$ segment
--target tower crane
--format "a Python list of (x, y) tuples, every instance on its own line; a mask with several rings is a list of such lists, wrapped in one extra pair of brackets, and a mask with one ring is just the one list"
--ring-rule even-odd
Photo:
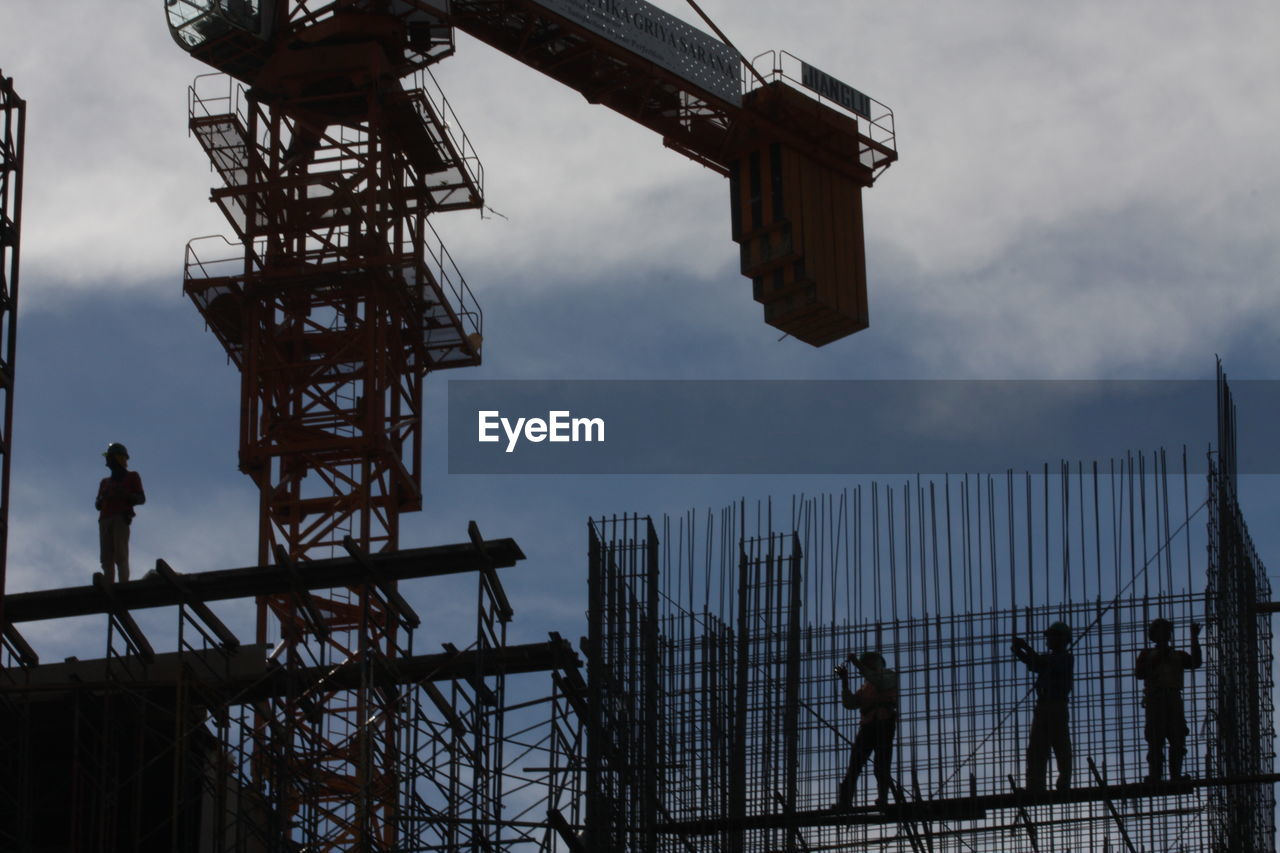
[[(358, 62), (355, 44), (377, 42), (392, 56), (397, 73), (431, 64), (454, 53), (453, 29), (460, 30), (658, 133), (664, 144), (730, 179), (732, 237), (740, 245), (741, 267), (769, 324), (817, 347), (868, 327), (861, 192), (897, 159), (893, 112), (887, 106), (784, 51), (769, 51), (749, 63), (730, 45), (641, 0), (401, 0), (313, 3), (319, 11), (281, 15), (287, 0), (166, 0), (173, 34), (189, 53), (264, 93), (300, 95), (303, 76), (321, 86), (306, 68), (342, 54), (344, 63)], [(352, 21), (352, 15), (368, 16), (380, 8), (383, 31), (375, 34)], [(341, 117), (306, 111), (295, 103), (294, 111), (303, 125)], [(370, 67), (387, 67), (380, 57)]]
[[(455, 32), (462, 31), (660, 134), (663, 144), (730, 179), (731, 231), (767, 323), (817, 347), (865, 328), (868, 322), (861, 194), (896, 158), (892, 111), (873, 99), (785, 52), (772, 52), (749, 64), (734, 48), (642, 0), (163, 0), (170, 32), (184, 50), (219, 73), (198, 77), (189, 92), (189, 127), (222, 182), (211, 194), (236, 236), (192, 241), (187, 248), (183, 288), (242, 375), (239, 464), (259, 488), (258, 563), (302, 574), (308, 562), (343, 549), (358, 557), (399, 548), (399, 515), (422, 506), (423, 378), (428, 372), (479, 364), (483, 340), (482, 313), (428, 220), (431, 214), (484, 206), (483, 168), (429, 68), (455, 53)], [(328, 850), (393, 850), (399, 843), (397, 808), (404, 783), (390, 770), (398, 738), (394, 698), (370, 679), (321, 694), (277, 697), (260, 715), (262, 754), (256, 780), (284, 834), (299, 826)], [(258, 641), (280, 637), (273, 659), (282, 666), (309, 667), (364, 661), (370, 672), (409, 653), (394, 589), (372, 575), (366, 585), (319, 594), (295, 591), (258, 600)], [(478, 826), (501, 821), (481, 774), (473, 796)], [(487, 634), (497, 646), (503, 631), (496, 623)]]

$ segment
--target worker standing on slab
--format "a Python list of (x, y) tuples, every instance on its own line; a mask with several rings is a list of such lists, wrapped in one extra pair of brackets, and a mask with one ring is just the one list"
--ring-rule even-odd
[(101, 480), (94, 506), (99, 510), (100, 558), (103, 573), (108, 582), (129, 580), (129, 539), (131, 522), (135, 514), (133, 508), (146, 502), (140, 475), (135, 471), (128, 470), (129, 453), (123, 444), (112, 442), (103, 454), (111, 474)]
[(1069, 727), (1068, 703), (1073, 686), (1073, 656), (1069, 650), (1072, 634), (1070, 626), (1058, 620), (1043, 632), (1048, 650), (1045, 654), (1034, 651), (1023, 637), (1013, 637), (1012, 654), (1036, 675), (1034, 686), (1036, 698), (1026, 756), (1026, 785), (1029, 792), (1044, 792), (1049, 755), (1053, 753), (1058, 768), (1057, 791), (1069, 789), (1073, 758)]
[(841, 702), (846, 709), (859, 709), (861, 713), (860, 725), (853, 744), (848, 771), (840, 784), (835, 810), (844, 810), (850, 807), (857, 780), (868, 759), (874, 754), (874, 771), (878, 791), (876, 806), (887, 807), (890, 787), (893, 743), (898, 715), (899, 690), (897, 673), (887, 668), (883, 655), (869, 651), (857, 657), (849, 654), (847, 662), (854, 665), (866, 680), (856, 692), (850, 690), (848, 665), (836, 666), (835, 673), (841, 680)]
[(1168, 761), (1171, 781), (1183, 781), (1182, 766), (1186, 751), (1186, 738), (1189, 732), (1185, 717), (1182, 693), (1185, 671), (1199, 668), (1203, 662), (1199, 639), (1201, 624), (1191, 623), (1191, 653), (1172, 648), (1173, 626), (1169, 619), (1157, 618), (1149, 624), (1148, 637), (1156, 646), (1139, 652), (1134, 675), (1145, 683), (1143, 702), (1145, 710), (1144, 736), (1148, 746), (1147, 757), (1149, 772), (1145, 782), (1159, 782), (1163, 777), (1164, 743), (1168, 741)]

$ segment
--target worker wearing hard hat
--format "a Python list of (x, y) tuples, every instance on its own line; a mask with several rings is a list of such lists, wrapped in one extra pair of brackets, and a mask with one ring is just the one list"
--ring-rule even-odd
[(1145, 710), (1144, 736), (1147, 743), (1148, 782), (1159, 782), (1163, 776), (1164, 742), (1168, 742), (1168, 762), (1170, 778), (1175, 781), (1183, 779), (1182, 766), (1186, 751), (1186, 738), (1189, 732), (1185, 718), (1182, 693), (1185, 671), (1199, 668), (1202, 664), (1202, 654), (1199, 639), (1201, 624), (1191, 623), (1191, 653), (1172, 648), (1173, 626), (1168, 619), (1158, 618), (1149, 623), (1148, 636), (1155, 645), (1140, 652), (1136, 661), (1135, 676), (1144, 682), (1143, 702)]
[(885, 660), (878, 652), (868, 651), (856, 657), (850, 654), (846, 660), (855, 666), (864, 677), (864, 683), (856, 692), (850, 690), (848, 665), (836, 666), (835, 673), (841, 680), (841, 702), (846, 709), (860, 709), (860, 725), (853, 744), (847, 773), (840, 784), (834, 809), (842, 810), (850, 807), (857, 780), (868, 759), (874, 755), (874, 771), (878, 792), (876, 806), (887, 807), (890, 787), (893, 743), (898, 715), (898, 678), (894, 671), (887, 668)]
[(123, 444), (112, 442), (102, 454), (111, 473), (100, 481), (94, 508), (99, 510), (100, 556), (103, 574), (108, 582), (129, 580), (129, 543), (130, 525), (135, 513), (133, 508), (144, 503), (145, 499), (141, 478), (137, 472), (128, 470), (129, 453)]
[(1072, 633), (1069, 624), (1059, 621), (1050, 625), (1043, 634), (1049, 651), (1039, 654), (1021, 637), (1013, 637), (1012, 653), (1035, 674), (1034, 688), (1036, 697), (1026, 755), (1026, 788), (1033, 793), (1045, 791), (1048, 761), (1051, 750), (1055, 759), (1058, 772), (1056, 786), (1059, 791), (1069, 789), (1073, 757), (1070, 735), (1068, 703), (1073, 686), (1073, 658), (1070, 648)]

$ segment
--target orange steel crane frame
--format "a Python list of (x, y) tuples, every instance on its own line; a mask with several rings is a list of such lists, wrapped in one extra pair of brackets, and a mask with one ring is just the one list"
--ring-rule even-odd
[[(257, 484), (260, 498), (259, 563), (302, 576), (309, 561), (332, 556), (339, 545), (359, 556), (399, 548), (399, 514), (421, 508), (422, 381), (427, 372), (479, 363), (482, 316), (428, 221), (429, 214), (483, 206), (483, 172), (428, 67), (454, 53), (454, 29), (462, 30), (661, 134), (665, 145), (730, 178), (732, 235), (768, 323), (816, 346), (867, 327), (860, 193), (896, 158), (891, 110), (786, 54), (770, 54), (769, 77), (744, 93), (746, 62), (722, 44), (640, 0), (164, 0), (171, 33), (183, 50), (227, 75), (200, 76), (190, 90), (190, 128), (223, 184), (211, 194), (235, 232), (235, 240), (197, 240), (187, 250), (183, 288), (242, 375), (240, 466)], [(392, 772), (397, 735), (394, 699), (371, 676), (378, 663), (407, 656), (412, 621), (395, 602), (394, 586), (371, 583), (319, 594), (304, 587), (259, 598), (258, 641), (280, 635), (273, 660), (297, 671), (358, 661), (370, 677), (339, 691), (275, 697), (259, 710), (257, 774), (281, 838), (305, 837), (313, 850), (395, 850), (401, 781)]]
[[(236, 243), (195, 241), (188, 248), (184, 289), (242, 374), (240, 467), (257, 483), (260, 499), (259, 562), (302, 574), (308, 561), (348, 548), (358, 555), (399, 549), (399, 514), (421, 507), (422, 380), (428, 371), (478, 364), (482, 317), (427, 221), (427, 214), (482, 204), (481, 179), (475, 157), (449, 126), (453, 118), (421, 69), (452, 50), (452, 32), (429, 24), (423, 13), (372, 14), (357, 3), (296, 1), (278, 4), (166, 2), (175, 38), (253, 88), (201, 77), (190, 91), (190, 128), (224, 183), (212, 195), (236, 233)], [(258, 714), (257, 782), (269, 797), (277, 837), (301, 836), (325, 850), (382, 850), (396, 847), (399, 782), (392, 771), (398, 738), (393, 696), (374, 683), (372, 665), (409, 655), (408, 632), (417, 622), (394, 605), (394, 585), (371, 583), (320, 594), (296, 591), (259, 598), (257, 638), (265, 642), (278, 626), (277, 663), (295, 670), (361, 661), (366, 678), (349, 689), (273, 697)], [(266, 50), (259, 35), (270, 28), (278, 49)]]

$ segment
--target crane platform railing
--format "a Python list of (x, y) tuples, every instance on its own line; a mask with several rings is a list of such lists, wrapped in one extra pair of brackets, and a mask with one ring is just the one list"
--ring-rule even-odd
[[(407, 238), (396, 252), (398, 274), (405, 285), (404, 294), (425, 355), (422, 370), (435, 370), (479, 364), (483, 329), (483, 313), (473, 293), (429, 221), (416, 249), (413, 238)], [(183, 292), (197, 306), (208, 328), (223, 346), (231, 360), (238, 365), (244, 342), (242, 312), (246, 277), (244, 246), (218, 234), (191, 240), (186, 249)], [(307, 267), (307, 276), (325, 268), (339, 275), (358, 268), (351, 263), (329, 263)], [(264, 239), (256, 242), (255, 257), (262, 258), (266, 250)], [(252, 275), (268, 275), (261, 268)]]
[(245, 86), (227, 74), (215, 71), (196, 76), (188, 88), (188, 115), (192, 119), (229, 115), (238, 118), (243, 126), (247, 127), (249, 121)]
[[(742, 84), (744, 93), (761, 88), (761, 81), (787, 83), (789, 87), (812, 97), (819, 102), (850, 116), (858, 122), (860, 135), (867, 141), (860, 148), (860, 162), (878, 176), (896, 159), (896, 135), (893, 111), (887, 105), (847, 86), (831, 87), (852, 97), (831, 97), (833, 92), (829, 89), (827, 94), (805, 82), (807, 68), (813, 74), (813, 69), (801, 59), (784, 50), (768, 50), (754, 57), (749, 66), (744, 63), (742, 71)], [(858, 109), (851, 108), (851, 101), (860, 104)]]
[[(443, 149), (442, 159), (460, 174), (455, 186), (443, 179), (427, 187), (438, 209), (445, 210), (481, 206), (484, 196), (484, 172), (483, 165), (471, 141), (434, 75), (426, 68), (413, 73), (406, 87), (409, 100), (438, 147)], [(452, 197), (460, 187), (468, 190), (468, 197), (458, 202)], [(446, 194), (440, 198), (440, 191), (445, 190)]]
[[(412, 208), (420, 202), (413, 195), (421, 195), (429, 213), (482, 207), (484, 195), (484, 170), (479, 155), (435, 77), (426, 69), (421, 69), (405, 80), (405, 89), (380, 95), (381, 105), (396, 122), (401, 152), (422, 186), (406, 188), (405, 204)], [(263, 221), (247, 231), (247, 186), (263, 183), (263, 175), (252, 169), (253, 161), (265, 162), (270, 155), (266, 138), (250, 139), (251, 113), (256, 108), (243, 84), (228, 75), (215, 73), (198, 76), (188, 89), (189, 133), (195, 136), (226, 186), (214, 191), (214, 199), (241, 235), (262, 229)], [(362, 150), (367, 141), (364, 125), (330, 128), (316, 144), (309, 176), (278, 185), (295, 188), (299, 182), (317, 186), (306, 192), (323, 202), (322, 182), (338, 180), (359, 157), (351, 157)], [(261, 112), (257, 119), (260, 129), (270, 122)], [(266, 200), (259, 195), (256, 207), (263, 208)]]
[[(480, 350), (483, 337), (483, 313), (471, 290), (431, 223), (424, 219), (425, 230), (420, 241), (422, 251), (421, 260), (415, 260), (413, 283), (426, 286), (430, 293), (424, 297), (423, 312), (425, 343), (429, 359), (425, 369), (439, 369), (480, 364)], [(411, 251), (413, 247), (405, 244), (401, 250), (403, 255)]]

